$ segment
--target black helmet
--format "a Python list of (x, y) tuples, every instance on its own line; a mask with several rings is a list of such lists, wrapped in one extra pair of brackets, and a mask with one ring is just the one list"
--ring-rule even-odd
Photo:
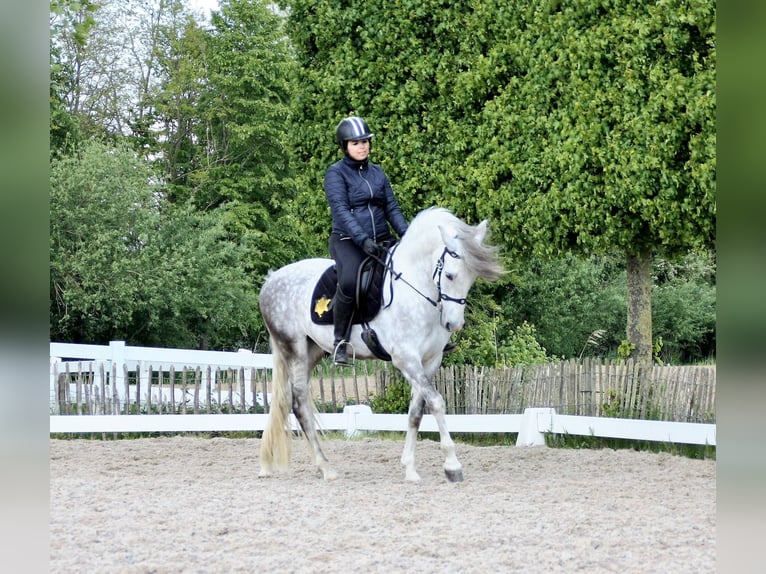
[(341, 120), (336, 129), (336, 140), (341, 149), (346, 153), (346, 143), (350, 140), (362, 140), (372, 138), (374, 134), (371, 133), (367, 124), (364, 119), (356, 116), (351, 116)]

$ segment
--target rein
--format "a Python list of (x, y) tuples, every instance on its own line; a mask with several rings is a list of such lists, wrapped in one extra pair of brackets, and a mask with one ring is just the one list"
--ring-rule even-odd
[[(427, 295), (422, 292), (409, 282), (402, 276), (402, 272), (396, 272), (393, 267), (393, 256), (395, 251), (399, 244), (397, 243), (391, 250), (387, 250), (389, 254), (388, 260), (384, 261), (376, 256), (375, 259), (384, 265), (386, 272), (389, 272), (394, 280), (400, 280), (432, 305), (433, 307), (438, 308), (441, 301), (453, 302), (461, 305), (465, 305), (467, 301), (465, 298), (455, 298), (442, 292), (441, 283), (442, 275), (444, 267), (445, 256), (448, 255), (456, 259), (460, 259), (460, 255), (446, 247), (446, 245), (437, 263), (432, 276), (435, 280), (438, 291), (438, 299), (435, 301)], [(390, 290), (390, 298), (388, 304), (383, 308), (387, 308), (393, 303), (393, 281), (389, 284)]]

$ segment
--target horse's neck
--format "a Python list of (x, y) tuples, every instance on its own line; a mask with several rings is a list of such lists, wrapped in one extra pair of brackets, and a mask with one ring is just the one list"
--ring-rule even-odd
[(413, 241), (409, 242), (401, 242), (393, 255), (393, 264), (395, 272), (404, 274), (409, 281), (431, 281), (432, 279), (434, 265), (434, 253), (436, 248), (431, 242), (423, 241)]

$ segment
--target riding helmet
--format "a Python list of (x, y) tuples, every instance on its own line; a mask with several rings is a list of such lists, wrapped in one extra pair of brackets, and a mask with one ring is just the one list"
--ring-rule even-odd
[(336, 129), (336, 141), (345, 154), (348, 140), (358, 140), (371, 139), (373, 135), (364, 119), (356, 116), (349, 116), (340, 121)]

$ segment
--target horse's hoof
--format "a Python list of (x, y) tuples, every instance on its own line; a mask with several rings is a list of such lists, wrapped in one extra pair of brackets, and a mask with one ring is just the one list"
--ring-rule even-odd
[(464, 480), (463, 473), (462, 469), (458, 469), (452, 470), (445, 469), (445, 474), (449, 482), (461, 482)]
[(336, 471), (332, 469), (328, 469), (323, 471), (322, 472), (324, 480), (328, 482), (335, 481), (338, 477), (338, 475)]
[(413, 470), (414, 471), (407, 471), (405, 474), (405, 481), (408, 482), (412, 483), (416, 483), (420, 482), (421, 478), (419, 474), (417, 472)]
[(273, 472), (270, 470), (262, 467), (259, 473), (259, 478), (269, 477), (273, 475)]

